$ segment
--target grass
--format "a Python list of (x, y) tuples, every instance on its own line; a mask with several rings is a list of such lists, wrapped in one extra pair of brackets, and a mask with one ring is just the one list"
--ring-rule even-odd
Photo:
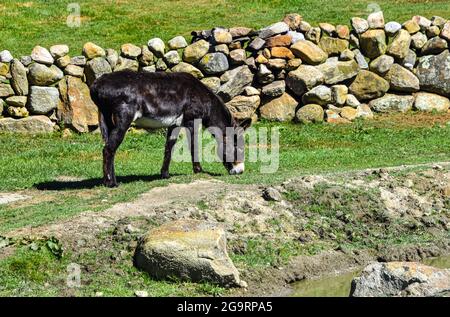
[[(28, 55), (35, 45), (49, 46), (61, 43), (69, 44), (72, 49), (71, 55), (81, 54), (82, 45), (88, 41), (92, 41), (104, 47), (119, 48), (123, 43), (145, 44), (151, 37), (160, 37), (166, 40), (180, 34), (189, 38), (191, 30), (208, 29), (217, 26), (244, 26), (259, 28), (281, 20), (286, 13), (297, 12), (304, 16), (305, 20), (313, 24), (324, 22), (347, 24), (352, 16), (367, 16), (375, 2), (371, 0), (357, 0), (353, 1), (339, 0), (332, 1), (322, 0), (250, 0), (246, 1), (226, 0), (180, 0), (158, 1), (126, 0), (80, 0), (76, 1), (68, 0), (53, 1), (43, 0), (3, 0), (0, 5), (0, 28), (2, 32), (0, 49), (10, 49), (15, 56)], [(450, 18), (450, 5), (447, 0), (394, 0), (378, 0), (375, 5), (384, 10), (386, 21), (395, 20), (403, 23), (417, 13), (430, 17), (436, 15)], [(68, 4), (76, 2), (80, 5), (81, 15), (81, 27), (69, 28), (66, 23), (68, 17), (73, 11), (68, 10)]]
[[(171, 182), (188, 182), (199, 178), (212, 177), (207, 174), (193, 175), (190, 163), (171, 163), (171, 180), (159, 180), (158, 176), (164, 148), (164, 134), (160, 131), (152, 134), (128, 134), (117, 155), (116, 170), (119, 177), (120, 187), (111, 190), (101, 186), (101, 156), (102, 142), (99, 135), (74, 135), (67, 139), (58, 134), (34, 137), (11, 135), (0, 135), (0, 142), (8, 151), (0, 152), (0, 191), (21, 191), (32, 198), (13, 204), (0, 206), (0, 234), (25, 226), (35, 226), (69, 217), (86, 210), (100, 211), (118, 202), (127, 201), (155, 186), (165, 185)], [(272, 174), (260, 174), (261, 162), (246, 163), (246, 173), (239, 176), (228, 176), (221, 163), (204, 163), (203, 168), (210, 173), (218, 175), (213, 177), (228, 182), (269, 184), (278, 182), (294, 175), (352, 170), (365, 168), (444, 161), (450, 156), (450, 133), (450, 115), (412, 113), (405, 115), (393, 115), (375, 120), (335, 126), (326, 124), (310, 125), (263, 123), (256, 127), (278, 128), (280, 132), (279, 170)]]

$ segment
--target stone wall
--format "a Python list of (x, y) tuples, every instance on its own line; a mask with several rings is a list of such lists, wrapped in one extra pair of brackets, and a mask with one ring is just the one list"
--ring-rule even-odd
[(429, 19), (418, 15), (402, 24), (395, 22), (385, 23), (382, 11), (368, 15), (367, 19), (351, 18), (350, 26), (321, 23), (314, 28), (298, 14), (289, 14), (281, 21), (259, 30), (244, 27), (222, 28), (192, 32), (191, 45), (181, 36), (175, 37), (166, 43), (158, 38), (150, 39), (146, 45), (123, 44), (119, 52), (113, 49), (104, 49), (90, 42), (84, 44), (81, 56), (71, 56), (68, 45), (55, 45), (47, 49), (36, 45), (30, 55), (14, 59), (7, 50), (0, 52), (0, 111), (5, 118), (0, 119), (0, 131), (35, 132), (51, 131), (63, 125), (81, 133), (94, 130), (97, 126), (97, 110), (90, 98), (88, 86), (102, 74), (125, 69), (153, 72), (158, 71), (191, 73), (222, 98), (237, 119), (248, 118), (281, 121), (346, 123), (359, 117), (372, 118), (376, 113), (405, 112), (410, 110), (448, 112), (450, 92), (450, 20), (435, 16)]

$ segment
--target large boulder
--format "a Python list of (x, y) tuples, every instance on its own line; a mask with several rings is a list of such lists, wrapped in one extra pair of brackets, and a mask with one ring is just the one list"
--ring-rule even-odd
[(386, 36), (384, 30), (376, 29), (372, 29), (367, 31), (360, 36), (360, 44), (363, 54), (371, 59), (373, 59), (383, 54), (387, 51)]
[(32, 63), (29, 67), (28, 79), (31, 85), (42, 86), (46, 86), (51, 85), (57, 82), (63, 78), (64, 74), (57, 66), (53, 65), (49, 67), (45, 65), (37, 63)]
[(377, 112), (385, 113), (394, 112), (406, 112), (412, 109), (414, 102), (414, 96), (403, 95), (387, 94), (380, 98), (376, 99), (369, 102), (369, 107), (373, 110)]
[(222, 73), (228, 70), (229, 66), (228, 60), (226, 56), (222, 53), (218, 52), (220, 53), (209, 53), (207, 54), (200, 60), (199, 65), (200, 69), (206, 74), (209, 75), (213, 75)]
[(408, 31), (401, 29), (394, 38), (391, 44), (388, 46), (387, 53), (392, 56), (398, 59), (404, 59), (407, 55), (408, 54), (411, 42), (411, 36)]
[(305, 104), (317, 104), (323, 106), (331, 103), (332, 101), (332, 93), (331, 88), (328, 87), (324, 85), (320, 85), (316, 87), (315, 87), (303, 95), (302, 100), (304, 105)]
[(28, 108), (32, 114), (46, 114), (53, 110), (57, 108), (59, 101), (59, 92), (57, 88), (53, 87), (49, 87), (31, 86), (30, 91), (28, 102)]
[(183, 72), (188, 73), (199, 79), (203, 78), (204, 76), (202, 72), (197, 68), (190, 64), (183, 62), (182, 62), (171, 68), (172, 72)]
[(358, 100), (367, 100), (377, 98), (383, 96), (389, 89), (389, 83), (384, 79), (378, 75), (372, 72), (365, 70), (361, 70), (358, 74), (353, 82), (349, 88), (351, 93), (356, 96)]
[(438, 55), (433, 55), (425, 56), (419, 59), (419, 62), (417, 67), (416, 74), (419, 80), (421, 89), (424, 90), (436, 93), (441, 95), (450, 96), (450, 53), (448, 50)]
[(228, 71), (224, 75), (228, 80), (220, 87), (218, 91), (218, 95), (222, 97), (226, 101), (230, 100), (236, 96), (242, 93), (244, 87), (252, 83), (253, 79), (253, 74), (247, 65), (244, 65)]
[(226, 103), (227, 108), (229, 109), (235, 119), (239, 120), (251, 118), (256, 111), (260, 104), (260, 97), (257, 95), (250, 96), (237, 96), (233, 98), (233, 99)]
[(284, 93), (283, 95), (277, 98), (273, 99), (260, 107), (259, 111), (262, 118), (272, 121), (291, 121), (295, 116), (295, 112), (298, 102), (292, 97), (288, 93)]
[(330, 60), (316, 67), (324, 76), (324, 82), (329, 85), (333, 85), (355, 77), (358, 73), (359, 67), (356, 61), (352, 59), (353, 60), (347, 61), (334, 61)]
[(436, 94), (423, 92), (418, 92), (420, 93), (415, 94), (415, 101), (414, 106), (416, 110), (430, 112), (434, 111), (439, 112), (444, 112), (444, 113), (448, 111), (450, 107), (450, 100), (447, 98)]
[(63, 102), (59, 105), (57, 114), (59, 121), (63, 122), (66, 126), (70, 127), (81, 133), (88, 132), (90, 128), (94, 127), (98, 125), (98, 109), (94, 102), (91, 100), (89, 88), (80, 78), (70, 76), (66, 76), (65, 80), (60, 83), (59, 87), (61, 98)]
[(0, 119), (0, 132), (20, 133), (29, 134), (33, 134), (50, 133), (54, 131), (54, 123), (46, 116), (40, 115), (42, 116), (32, 116), (21, 119), (17, 119), (9, 118)]
[(227, 287), (244, 286), (244, 282), (240, 280), (238, 272), (228, 255), (226, 247), (226, 237), (224, 229), (217, 224), (188, 219), (171, 222), (149, 231), (139, 242), (134, 257), (135, 265), (157, 279), (165, 279), (176, 278), (196, 282), (208, 282)]
[[(98, 78), (104, 74), (113, 72), (111, 66), (105, 58), (101, 57), (95, 57), (87, 62), (85, 69), (86, 82), (90, 85)], [(117, 64), (116, 67), (117, 69)]]
[(325, 78), (323, 74), (320, 70), (313, 66), (307, 65), (300, 65), (296, 70), (289, 72), (286, 82), (287, 85), (296, 95), (301, 96), (307, 91), (315, 87), (316, 86), (324, 83)]
[(23, 64), (18, 60), (14, 59), (11, 64), (11, 85), (17, 95), (28, 95), (29, 88), (28, 85), (27, 70)]
[(321, 48), (312, 42), (307, 40), (300, 40), (293, 44), (290, 48), (294, 55), (300, 58), (304, 61), (309, 64), (316, 65), (325, 62), (328, 56)]
[(324, 118), (324, 111), (322, 107), (322, 106), (315, 104), (307, 104), (299, 109), (296, 114), (296, 117), (298, 121), (305, 124), (310, 123), (314, 123), (323, 122)]
[(436, 296), (441, 296), (450, 291), (450, 269), (440, 269), (413, 262), (390, 262), (386, 263), (376, 263), (370, 264), (365, 268), (360, 276), (353, 279), (350, 294), (351, 297), (375, 297), (398, 296), (417, 296), (421, 297)]
[(328, 37), (324, 37), (319, 41), (319, 46), (326, 54), (331, 55), (338, 55), (348, 48), (350, 43), (346, 40), (337, 38)]
[(204, 40), (200, 40), (186, 47), (183, 52), (183, 61), (187, 62), (188, 63), (193, 63), (197, 62), (204, 56), (208, 53), (210, 46), (209, 42), (208, 42)]
[(390, 84), (390, 89), (394, 91), (405, 92), (415, 92), (420, 90), (420, 86), (419, 79), (410, 71), (403, 67), (398, 64), (394, 64), (390, 69), (385, 77), (385, 78)]

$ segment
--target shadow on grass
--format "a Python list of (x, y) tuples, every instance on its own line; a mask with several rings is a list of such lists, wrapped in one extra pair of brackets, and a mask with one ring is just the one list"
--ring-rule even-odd
[[(91, 189), (95, 187), (103, 185), (103, 178), (91, 178), (90, 179), (86, 179), (70, 181), (51, 181), (39, 183), (34, 185), (33, 187), (39, 190), (60, 190)], [(160, 174), (153, 175), (137, 175), (117, 176), (117, 181), (119, 185), (124, 184), (141, 181), (148, 182), (156, 181), (157, 180), (161, 180)], [(173, 176), (178, 176), (178, 174), (174, 174)]]
[[(33, 187), (39, 190), (68, 190), (87, 189), (91, 189), (103, 185), (103, 178), (91, 178), (89, 179), (76, 180), (64, 181), (58, 181), (58, 180), (39, 183), (34, 185)], [(131, 183), (140, 181), (147, 182), (151, 182), (159, 180), (162, 180), (160, 174), (156, 174), (152, 175), (137, 175), (117, 176), (117, 181), (119, 185)], [(222, 174), (209, 172), (204, 172), (202, 173), (213, 177), (222, 176)], [(183, 176), (187, 176), (187, 174), (170, 174), (171, 177)]]

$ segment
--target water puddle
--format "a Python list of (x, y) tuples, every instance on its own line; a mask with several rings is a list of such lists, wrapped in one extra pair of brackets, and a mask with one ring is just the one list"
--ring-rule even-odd
[[(334, 276), (328, 276), (316, 279), (307, 279), (293, 284), (294, 290), (292, 296), (297, 297), (348, 297), (350, 292), (351, 284), (352, 279), (361, 273), (361, 269)], [(449, 256), (427, 259), (423, 261), (424, 264), (440, 268), (450, 268), (450, 254)]]

